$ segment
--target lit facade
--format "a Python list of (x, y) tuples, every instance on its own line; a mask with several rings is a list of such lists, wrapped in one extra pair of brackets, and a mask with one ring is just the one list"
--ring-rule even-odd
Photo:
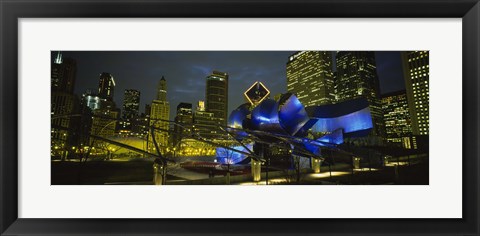
[(115, 82), (113, 76), (109, 73), (103, 72), (102, 74), (101, 72), (99, 79), (98, 96), (107, 100), (108, 101), (113, 101), (114, 92), (115, 86)]
[(213, 71), (211, 75), (207, 76), (206, 81), (206, 111), (214, 114), (214, 117), (217, 118), (218, 125), (225, 126), (226, 124), (228, 112), (228, 81), (229, 77), (227, 73), (217, 71)]
[(341, 102), (362, 97), (368, 101), (372, 119), (374, 127), (371, 134), (372, 136), (383, 137), (385, 133), (382, 108), (380, 98), (379, 80), (377, 74), (375, 56), (374, 52), (368, 51), (346, 51), (344, 52), (338, 52), (336, 58), (336, 98), (337, 102)]
[(180, 125), (175, 125), (174, 128), (173, 146), (176, 147), (182, 140), (191, 136), (193, 127), (193, 115), (192, 104), (190, 103), (180, 103), (177, 107), (176, 115), (175, 119), (175, 123)]
[(71, 115), (79, 113), (79, 102), (77, 97), (73, 93), (76, 76), (76, 61), (69, 58), (62, 58), (60, 51), (54, 60), (52, 57), (51, 70), (51, 144), (52, 156), (62, 156), (64, 159), (68, 154), (70, 146), (74, 145), (76, 130), (80, 117)]
[(140, 91), (132, 89), (126, 89), (124, 93), (123, 115), (122, 119), (127, 120), (132, 119), (138, 116), (139, 112), (140, 95)]
[(60, 92), (64, 92), (72, 94), (74, 90), (74, 88), (76, 77), (76, 72), (77, 68), (76, 65), (76, 61), (70, 58), (62, 58), (60, 51), (57, 56), (51, 65), (51, 88), (52, 92), (55, 91)]
[(303, 51), (292, 55), (286, 65), (287, 85), (287, 91), (296, 95), (304, 106), (311, 106), (329, 104), (335, 102), (334, 83), (332, 69), (332, 52), (324, 51)]
[(63, 92), (53, 92), (51, 95), (51, 144), (52, 148), (57, 150), (62, 149), (68, 148), (71, 143), (72, 137), (72, 131), (74, 127), (73, 120), (76, 118), (69, 116), (75, 113), (76, 103), (76, 99), (75, 95)]
[(194, 134), (207, 139), (215, 139), (224, 133), (218, 130), (218, 118), (214, 117), (214, 113), (200, 110), (196, 110), (193, 115), (193, 128)]
[(145, 116), (147, 115), (143, 113), (138, 116), (139, 117), (134, 118), (133, 124), (132, 127), (132, 134), (136, 136), (143, 137), (147, 137), (148, 133), (150, 132), (149, 127), (149, 117)]
[[(166, 79), (162, 76), (161, 80), (159, 81), (157, 93), (157, 100), (153, 100), (150, 106), (150, 125), (159, 129), (155, 131), (155, 139), (161, 151), (166, 150), (169, 144), (169, 136), (168, 132), (169, 128), (169, 122), (168, 122), (170, 114), (170, 107), (169, 103), (166, 99), (167, 88)], [(149, 139), (149, 151), (157, 153), (153, 144), (153, 139), (150, 134)]]
[(414, 135), (429, 135), (429, 51), (410, 51), (408, 52), (402, 52), (402, 61), (404, 72), (404, 76), (409, 110), (411, 117), (412, 131)]
[(138, 117), (139, 111), (140, 95), (140, 91), (132, 89), (126, 89), (124, 92), (124, 100), (123, 105), (122, 120), (119, 125), (120, 125), (120, 128), (119, 133), (128, 135), (132, 134), (133, 128), (133, 127), (136, 123), (136, 118)]
[(406, 91), (400, 91), (393, 93), (385, 94), (382, 98), (382, 107), (384, 115), (385, 128), (386, 134), (386, 138), (387, 142), (392, 143), (396, 143), (407, 148), (411, 145), (407, 143), (412, 134), (411, 120), (408, 105)]

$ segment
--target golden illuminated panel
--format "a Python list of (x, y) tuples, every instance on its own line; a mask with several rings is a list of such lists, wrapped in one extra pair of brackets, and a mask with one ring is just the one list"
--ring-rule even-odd
[(257, 81), (248, 88), (244, 93), (245, 98), (253, 105), (259, 104), (269, 96), (270, 92), (262, 82)]

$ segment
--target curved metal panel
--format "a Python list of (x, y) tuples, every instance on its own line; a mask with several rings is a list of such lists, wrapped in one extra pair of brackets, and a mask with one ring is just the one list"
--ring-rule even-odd
[(287, 93), (282, 96), (279, 102), (279, 108), (278, 115), (281, 127), (291, 135), (294, 135), (310, 120), (304, 107), (295, 95)]

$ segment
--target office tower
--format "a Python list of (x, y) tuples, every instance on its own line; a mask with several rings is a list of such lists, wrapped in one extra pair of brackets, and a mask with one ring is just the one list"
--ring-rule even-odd
[(370, 136), (380, 137), (384, 137), (384, 125), (383, 116), (380, 98), (379, 81), (376, 69), (375, 52), (365, 51), (346, 51), (344, 52), (338, 52), (336, 56), (336, 94), (337, 102), (341, 102), (361, 97), (366, 98), (369, 103), (369, 107), (372, 117), (372, 122), (374, 126)]
[(409, 109), (412, 120), (412, 131), (414, 135), (429, 135), (429, 51), (410, 51), (408, 52), (402, 52), (402, 61)]
[[(162, 76), (157, 88), (157, 99), (152, 101), (151, 105), (150, 114), (150, 126), (156, 127), (155, 134), (155, 139), (159, 147), (159, 151), (163, 152), (168, 147), (169, 131), (169, 124), (170, 108), (169, 103), (166, 98), (167, 88), (166, 79)], [(150, 134), (149, 139), (149, 152), (158, 153), (153, 144), (153, 138)]]
[(149, 117), (147, 117), (145, 113), (141, 113), (140, 115), (134, 118), (132, 127), (132, 131), (134, 135), (141, 137), (147, 137), (148, 133), (150, 132), (149, 125)]
[(296, 95), (302, 104), (308, 107), (309, 106), (330, 104), (335, 102), (334, 83), (332, 69), (332, 52), (324, 51), (302, 51), (291, 55), (286, 65), (287, 83), (287, 91)]
[(175, 147), (179, 144), (182, 139), (185, 139), (191, 137), (192, 133), (193, 123), (193, 117), (192, 104), (190, 103), (180, 103), (177, 107), (176, 115), (175, 120), (176, 125), (174, 127), (174, 131), (173, 146)]
[(51, 65), (51, 92), (63, 92), (73, 94), (76, 77), (76, 61), (70, 58), (62, 58), (61, 52), (59, 52)]
[(67, 157), (70, 146), (74, 146), (76, 139), (76, 134), (75, 130), (79, 118), (73, 115), (79, 113), (79, 102), (77, 97), (73, 93), (75, 83), (76, 71), (76, 64), (75, 60), (67, 58), (62, 58), (60, 51), (51, 63), (51, 144), (52, 156), (58, 156), (63, 159)]
[[(116, 133), (121, 126), (118, 120), (120, 115), (120, 111), (113, 100), (114, 95), (115, 83), (113, 76), (109, 73), (104, 72), (99, 75), (99, 82), (98, 93), (97, 95), (100, 99), (100, 108), (93, 111), (94, 119), (92, 122), (92, 134), (97, 133), (101, 136), (109, 136), (114, 135), (110, 132)], [(96, 130), (99, 128), (94, 126), (105, 126), (104, 130)], [(99, 146), (103, 145), (105, 143), (98, 142)], [(115, 118), (116, 122), (113, 121)]]
[(108, 73), (104, 72), (100, 74), (98, 91), (98, 95), (99, 97), (107, 100), (108, 101), (113, 101), (115, 82), (113, 76)]
[(139, 112), (140, 95), (140, 91), (132, 89), (126, 89), (124, 93), (123, 115), (122, 119), (127, 120), (132, 119), (138, 116)]
[(228, 114), (228, 74), (223, 72), (213, 71), (213, 73), (206, 78), (206, 111), (213, 113), (215, 118), (218, 118), (218, 124), (222, 126), (226, 126), (226, 123)]
[(404, 148), (411, 149), (412, 147), (410, 140), (412, 133), (411, 120), (408, 106), (406, 90), (396, 92), (383, 95), (381, 100), (382, 102), (382, 108), (384, 116), (385, 128), (385, 136), (388, 143), (397, 144), (404, 147)]
[(205, 110), (198, 109), (194, 112), (193, 117), (193, 125), (194, 135), (199, 136), (205, 139), (209, 139), (209, 140), (218, 138), (222, 134), (219, 130), (217, 123), (218, 122), (214, 115), (214, 113), (205, 111)]
[(162, 77), (159, 83), (158, 82), (157, 91), (157, 98), (156, 100), (162, 101), (166, 101), (167, 99), (167, 87), (166, 80), (163, 75)]
[(120, 123), (120, 128), (119, 133), (124, 134), (130, 135), (134, 133), (133, 130), (139, 130), (133, 126), (137, 124), (136, 119), (139, 114), (140, 91), (132, 89), (126, 89), (124, 92), (124, 97), (123, 108), (122, 119)]
[(51, 154), (54, 156), (62, 156), (62, 158), (65, 158), (66, 153), (65, 151), (70, 149), (71, 144), (72, 146), (74, 123), (73, 121), (74, 119), (73, 115), (76, 113), (77, 103), (77, 99), (75, 95), (64, 92), (53, 92), (51, 98), (51, 145), (53, 153)]

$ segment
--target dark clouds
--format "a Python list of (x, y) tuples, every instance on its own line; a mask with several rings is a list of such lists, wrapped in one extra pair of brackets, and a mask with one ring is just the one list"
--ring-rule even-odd
[[(117, 106), (121, 107), (123, 103), (123, 93), (125, 89), (137, 89), (141, 91), (141, 106), (140, 111), (144, 112), (144, 104), (149, 103), (155, 98), (157, 84), (162, 76), (166, 77), (168, 90), (167, 97), (171, 105), (171, 118), (175, 113), (176, 107), (181, 101), (196, 104), (198, 100), (204, 100), (205, 92), (205, 77), (215, 70), (229, 73), (229, 111), (244, 102), (243, 93), (254, 81), (261, 81), (268, 87), (273, 95), (286, 91), (286, 63), (289, 56), (294, 52), (288, 51), (177, 51), (148, 52), (123, 51), (119, 52), (99, 51), (69, 51), (63, 53), (63, 57), (71, 57), (77, 61), (77, 80), (75, 90), (77, 94), (82, 94), (87, 89), (97, 90), (99, 74), (103, 72), (111, 73), (114, 77), (116, 83), (115, 94), (115, 99)], [(382, 90), (391, 91), (402, 89), (403, 79), (401, 73), (401, 66), (399, 56), (397, 61), (393, 52), (379, 52), (377, 56), (377, 65), (381, 81)], [(56, 52), (52, 52), (53, 59)]]

